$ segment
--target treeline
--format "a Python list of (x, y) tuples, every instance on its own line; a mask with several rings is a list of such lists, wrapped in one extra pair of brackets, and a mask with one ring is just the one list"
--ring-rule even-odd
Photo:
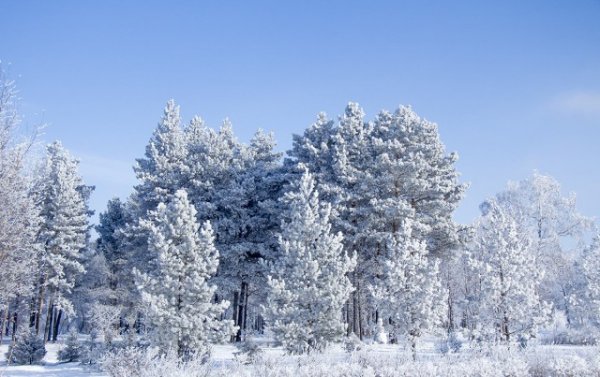
[(169, 101), (142, 157), (133, 165), (138, 182), (128, 200), (112, 199), (98, 220), (96, 240), (90, 241), (88, 198), (94, 188), (83, 183), (77, 172), (77, 162), (58, 142), (48, 146), (45, 160), (33, 172), (24, 165), (28, 145), (12, 141), (19, 123), (14, 104), (14, 84), (3, 79), (0, 106), (1, 133), (0, 198), (3, 208), (0, 221), (0, 304), (3, 334), (16, 334), (20, 327), (52, 341), (68, 327), (101, 335), (110, 344), (115, 336), (134, 337), (147, 334), (153, 343), (184, 358), (205, 353), (212, 342), (243, 341), (248, 334), (269, 332), (292, 353), (318, 352), (331, 343), (344, 340), (410, 342), (414, 351), (420, 335), (438, 330), (452, 337), (459, 332), (475, 342), (528, 342), (544, 326), (564, 320), (564, 331), (594, 340), (600, 311), (600, 238), (591, 238), (595, 230), (593, 221), (576, 212), (574, 197), (564, 197), (556, 180), (536, 173), (482, 204), (482, 217), (469, 227), (455, 223), (451, 217), (466, 190), (455, 168), (457, 154), (446, 152), (436, 125), (418, 116), (411, 108), (401, 107), (394, 112), (382, 111), (370, 122), (358, 104), (350, 103), (340, 117), (331, 121), (324, 113), (301, 135), (294, 135), (293, 147), (285, 156), (277, 152), (273, 136), (258, 130), (248, 144), (237, 141), (228, 120), (217, 130), (208, 127), (199, 116), (182, 125), (177, 104)]

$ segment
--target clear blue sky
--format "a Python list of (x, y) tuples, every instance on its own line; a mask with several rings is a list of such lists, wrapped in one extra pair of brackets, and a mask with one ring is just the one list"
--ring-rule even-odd
[(580, 210), (585, 214), (600, 217), (600, 0), (552, 1), (299, 1), (293, 2), (159, 1), (44, 1), (0, 0), (0, 59), (16, 80), (23, 100), (22, 110), (28, 125), (42, 120), (49, 124), (44, 137), (48, 141), (59, 139), (81, 160), (81, 170), (87, 182), (98, 186), (91, 205), (101, 211), (111, 196), (127, 197), (135, 180), (131, 168), (135, 158), (140, 157), (169, 97), (180, 103), (185, 122), (197, 113), (216, 127), (226, 115), (231, 118), (240, 140), (247, 140), (257, 127), (274, 131), (282, 151), (290, 147), (292, 133), (301, 133), (321, 110), (333, 116), (342, 112), (347, 101), (359, 101), (371, 119), (379, 109), (394, 109), (400, 104), (410, 104), (424, 118), (437, 122), (447, 148), (462, 156), (457, 168), (471, 187), (456, 216), (459, 221), (468, 222), (478, 215), (478, 203), (505, 187), (506, 181), (526, 178), (534, 169), (556, 176), (565, 190), (578, 192)]

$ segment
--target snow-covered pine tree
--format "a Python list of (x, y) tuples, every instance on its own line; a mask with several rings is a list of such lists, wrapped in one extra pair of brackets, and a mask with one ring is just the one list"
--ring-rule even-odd
[(78, 339), (78, 334), (76, 330), (71, 330), (65, 342), (64, 347), (59, 350), (58, 355), (58, 360), (65, 362), (72, 362), (79, 361), (83, 355), (85, 351), (83, 346)]
[(9, 364), (28, 365), (40, 363), (46, 354), (45, 344), (44, 340), (34, 333), (33, 328), (28, 328), (17, 336), (16, 340), (10, 346), (6, 355), (7, 360)]
[[(466, 229), (453, 222), (452, 215), (464, 193), (466, 185), (458, 183), (458, 173), (454, 166), (458, 158), (456, 153), (447, 154), (444, 146), (440, 139), (437, 125), (420, 117), (409, 107), (400, 106), (395, 112), (380, 111), (374, 122), (371, 142), (374, 158), (371, 174), (372, 181), (367, 184), (369, 190), (364, 193), (372, 197), (368, 231), (373, 252), (371, 263), (371, 276), (377, 278), (378, 270), (387, 258), (385, 249), (389, 245), (388, 240), (399, 228), (404, 218), (413, 219), (412, 237), (425, 242), (429, 253), (429, 258), (443, 258), (442, 266), (446, 267), (450, 264), (453, 250), (462, 244)], [(453, 327), (454, 318), (452, 301), (448, 301), (446, 324), (449, 330)], [(444, 279), (447, 294), (450, 298), (453, 293), (448, 279)]]
[[(180, 110), (174, 100), (169, 100), (164, 108), (162, 117), (152, 135), (145, 149), (144, 157), (137, 160), (134, 169), (138, 182), (134, 187), (134, 191), (123, 207), (126, 223), (119, 233), (120, 253), (127, 256), (129, 263), (125, 268), (129, 273), (133, 267), (142, 272), (149, 272), (156, 267), (156, 256), (148, 252), (148, 238), (147, 229), (140, 225), (147, 217), (149, 212), (155, 210), (159, 203), (168, 201), (177, 190), (184, 187), (182, 182), (186, 179), (186, 138), (181, 127)], [(139, 332), (144, 324), (144, 317), (137, 307), (141, 302), (137, 289), (130, 290), (130, 294), (127, 298), (131, 312), (125, 314), (129, 317), (133, 317), (134, 322), (128, 321), (125, 326), (135, 326)], [(132, 274), (125, 274), (120, 283), (126, 287), (135, 287), (135, 282)]]
[(279, 161), (281, 157), (279, 153), (274, 152), (275, 142), (272, 135), (259, 130), (254, 136), (249, 145), (241, 149), (241, 158), (244, 165), (224, 190), (215, 193), (221, 214), (219, 223), (220, 239), (218, 246), (220, 253), (219, 278), (232, 293), (232, 305), (233, 319), (239, 328), (235, 341), (241, 341), (243, 333), (253, 325), (260, 330), (262, 321), (259, 315), (260, 305), (264, 304), (268, 291), (265, 287), (269, 271), (265, 262), (274, 260), (277, 249), (277, 233), (279, 229), (279, 205), (277, 201), (281, 194), (283, 182)]
[(283, 215), (282, 230), (279, 242), (282, 256), (273, 265), (273, 275), (268, 281), (271, 290), (265, 309), (272, 332), (290, 353), (304, 353), (323, 350), (327, 345), (342, 338), (347, 328), (342, 317), (342, 309), (353, 288), (346, 275), (356, 266), (355, 257), (349, 257), (343, 250), (342, 235), (331, 233), (331, 205), (320, 203), (314, 180), (307, 170), (302, 176), (281, 199), (287, 208)]
[(220, 262), (215, 281), (218, 286), (217, 297), (231, 299), (231, 315), (239, 330), (236, 339), (240, 340), (246, 327), (261, 327), (262, 320), (258, 317), (259, 305), (264, 303), (266, 276), (263, 260), (272, 258), (276, 242), (274, 234), (278, 226), (276, 202), (282, 185), (282, 177), (279, 167), (280, 154), (273, 151), (275, 144), (272, 136), (261, 131), (255, 134), (249, 145), (242, 145), (234, 136), (231, 124), (227, 119), (218, 131), (208, 128), (200, 117), (194, 117), (185, 131), (187, 143), (188, 187), (190, 201), (198, 208), (198, 222), (210, 220), (215, 232), (215, 244), (220, 253)]
[(458, 174), (455, 169), (456, 154), (447, 154), (439, 136), (436, 125), (417, 116), (410, 108), (402, 107), (393, 113), (382, 111), (373, 122), (364, 122), (364, 113), (357, 103), (349, 103), (338, 124), (334, 125), (323, 115), (301, 136), (294, 136), (294, 144), (286, 164), (288, 171), (295, 172), (299, 164), (304, 164), (316, 173), (315, 177), (324, 194), (322, 198), (332, 204), (335, 216), (332, 222), (334, 230), (344, 232), (346, 250), (356, 250), (358, 257), (358, 266), (352, 278), (356, 288), (347, 309), (352, 331), (361, 337), (377, 324), (371, 320), (378, 317), (374, 301), (368, 296), (369, 287), (377, 277), (385, 260), (387, 240), (391, 234), (395, 233), (405, 217), (413, 218), (420, 228), (414, 230), (416, 236), (426, 242), (432, 258), (443, 256), (463, 242), (461, 235), (464, 230), (452, 221), (452, 214), (463, 194), (466, 186), (458, 183)]
[(137, 164), (134, 168), (139, 183), (134, 189), (133, 201), (137, 206), (136, 211), (143, 216), (150, 210), (154, 210), (159, 203), (166, 202), (175, 191), (182, 187), (186, 168), (185, 161), (186, 153), (184, 133), (181, 128), (180, 110), (173, 100), (168, 100), (163, 116), (146, 147), (145, 157), (137, 160)]
[(56, 341), (62, 316), (74, 313), (70, 296), (77, 277), (85, 271), (80, 260), (82, 251), (88, 246), (89, 230), (88, 217), (90, 213), (87, 202), (93, 187), (85, 186), (77, 171), (78, 161), (72, 157), (58, 141), (48, 145), (46, 160), (34, 189), (34, 194), (42, 221), (42, 227), (37, 240), (44, 245), (38, 260), (39, 276), (36, 289), (37, 294), (32, 310), (31, 320), (38, 333), (43, 312), (42, 307), (46, 304), (45, 339)]
[(131, 272), (135, 265), (136, 260), (130, 249), (125, 244), (124, 232), (131, 221), (130, 214), (125, 205), (117, 197), (108, 202), (106, 211), (99, 214), (99, 224), (95, 227), (99, 237), (96, 242), (96, 252), (104, 257), (107, 270), (106, 277), (107, 283), (106, 288), (107, 294), (103, 303), (121, 308), (120, 327), (129, 327), (136, 310), (137, 296), (135, 283), (131, 276)]
[(189, 201), (185, 190), (178, 190), (167, 204), (160, 203), (155, 211), (149, 212), (149, 219), (141, 223), (148, 231), (148, 250), (157, 256), (156, 269), (147, 274), (137, 273), (139, 287), (144, 301), (148, 306), (156, 343), (163, 351), (174, 350), (181, 358), (187, 358), (195, 354), (204, 354), (211, 343), (224, 341), (232, 335), (234, 328), (231, 321), (219, 319), (229, 304), (226, 300), (217, 303), (213, 301), (216, 288), (207, 282), (216, 272), (218, 261), (218, 251), (214, 248), (212, 231), (209, 221), (200, 229), (196, 220), (196, 210)]
[(386, 321), (397, 339), (405, 339), (409, 340), (414, 358), (416, 358), (417, 339), (422, 335), (424, 331), (431, 330), (440, 323), (445, 312), (444, 300), (437, 261), (429, 258), (426, 242), (415, 236), (414, 229), (418, 229), (408, 217), (399, 226), (397, 231), (389, 238), (384, 262), (381, 273), (377, 280), (373, 289), (373, 295), (376, 299), (378, 312)]
[(481, 332), (480, 336), (489, 340), (506, 342), (515, 341), (525, 341), (536, 333), (537, 329), (549, 319), (551, 305), (540, 299), (539, 293), (539, 285), (543, 276), (542, 266), (538, 264), (527, 234), (519, 233), (515, 220), (498, 205), (494, 200), (483, 203), (481, 207), (483, 215), (476, 225), (476, 236), (470, 249), (469, 264), (473, 270), (473, 276), (479, 287), (477, 294), (478, 316), (478, 328)]

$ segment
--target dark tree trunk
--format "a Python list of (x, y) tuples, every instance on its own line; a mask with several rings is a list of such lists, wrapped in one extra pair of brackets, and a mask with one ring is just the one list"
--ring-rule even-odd
[(4, 333), (5, 336), (8, 336), (10, 332), (10, 306), (7, 306), (4, 317), (4, 324), (2, 328), (1, 327), (0, 332)]
[(4, 329), (6, 322), (6, 314), (4, 313), (8, 312), (8, 306), (7, 309), (1, 311), (0, 314), (0, 345), (2, 344), (4, 333)]
[[(235, 291), (233, 295), (233, 306), (232, 311), (233, 309), (232, 317), (235, 326), (239, 326), (238, 321), (239, 301), (239, 292)], [(231, 335), (231, 340), (232, 342), (236, 341), (236, 335)]]
[(54, 304), (51, 300), (49, 303), (47, 312), (46, 321), (44, 332), (44, 341), (50, 341), (51, 339), (51, 327), (52, 319), (54, 311)]
[(35, 327), (36, 335), (38, 335), (39, 334), (40, 326), (43, 301), (44, 301), (45, 289), (46, 276), (45, 275), (40, 278), (39, 287), (39, 291), (37, 299), (37, 309), (35, 312)]
[(56, 316), (55, 314), (54, 325), (52, 340), (54, 342), (56, 342), (58, 336), (60, 323), (62, 316), (63, 312), (61, 308)]
[(13, 315), (12, 330), (12, 340), (15, 341), (17, 332), (18, 324), (18, 315), (17, 308), (15, 308), (15, 311)]
[(239, 327), (235, 339), (236, 342), (241, 342), (242, 338), (242, 334), (245, 329), (245, 324), (246, 308), (245, 306), (247, 302), (247, 297), (248, 286), (246, 282), (242, 282), (241, 287), (239, 300), (238, 313), (237, 324)]

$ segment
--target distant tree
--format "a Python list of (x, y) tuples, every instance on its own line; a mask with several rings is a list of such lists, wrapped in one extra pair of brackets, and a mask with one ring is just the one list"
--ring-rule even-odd
[(516, 221), (494, 201), (487, 201), (482, 206), (483, 215), (476, 225), (476, 237), (470, 250), (469, 264), (473, 270), (473, 278), (479, 288), (477, 292), (477, 305), (479, 306), (478, 325), (483, 337), (490, 335), (492, 340), (505, 342), (526, 340), (535, 335), (540, 325), (548, 321), (551, 305), (541, 299), (538, 293), (543, 271), (531, 249), (531, 242), (527, 234), (519, 233)]
[(527, 233), (531, 241), (530, 250), (535, 256), (545, 272), (540, 285), (540, 292), (542, 299), (553, 303), (556, 308), (565, 311), (569, 323), (573, 322), (571, 302), (576, 295), (581, 294), (573, 283), (576, 273), (574, 266), (581, 253), (583, 243), (593, 226), (593, 220), (584, 216), (576, 209), (576, 194), (562, 195), (560, 184), (552, 177), (534, 172), (533, 176), (518, 182), (510, 182), (507, 189), (497, 194), (496, 201), (501, 208), (517, 222), (520, 232)]
[(275, 263), (272, 276), (268, 281), (271, 291), (265, 309), (274, 335), (290, 353), (309, 353), (315, 351), (322, 351), (328, 344), (341, 340), (347, 329), (342, 317), (342, 309), (353, 288), (346, 275), (356, 266), (356, 259), (348, 256), (343, 250), (342, 235), (331, 233), (331, 205), (320, 203), (314, 180), (307, 170), (301, 178), (282, 199), (287, 208), (285, 213), (279, 242), (282, 255)]
[(583, 284), (582, 291), (579, 298), (579, 305), (583, 307), (584, 315), (582, 322), (588, 321), (600, 327), (600, 233), (593, 238), (591, 245), (585, 249), (581, 263), (581, 270), (583, 273)]

